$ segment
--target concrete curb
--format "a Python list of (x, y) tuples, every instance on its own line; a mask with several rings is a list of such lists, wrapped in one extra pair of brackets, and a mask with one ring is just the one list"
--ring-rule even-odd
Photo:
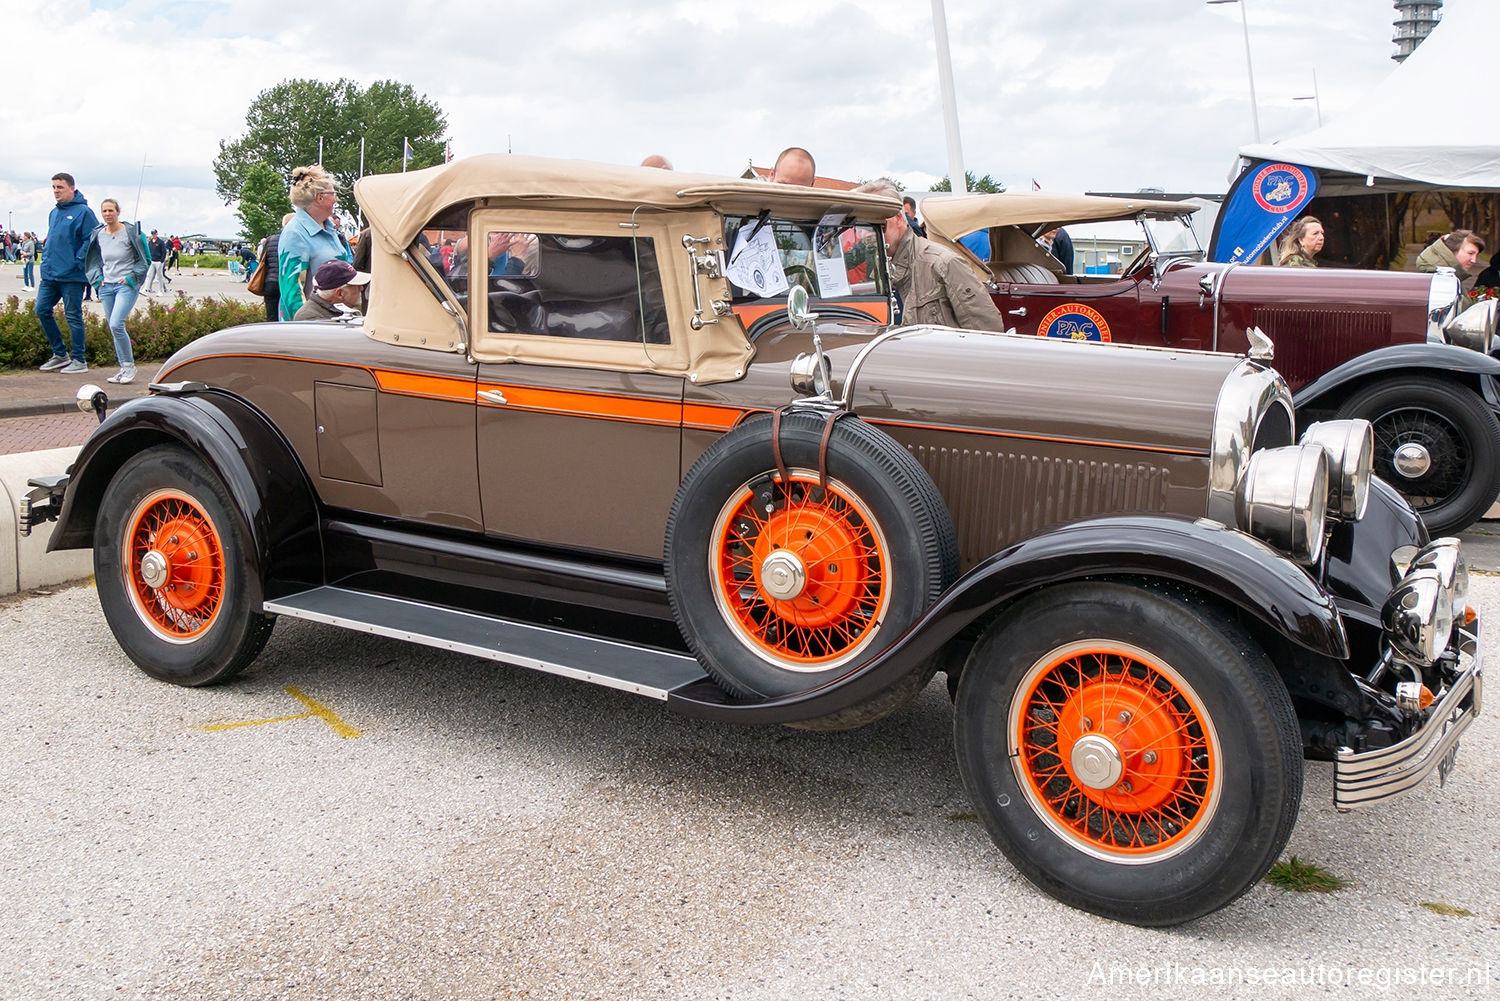
[(37, 476), (62, 474), (72, 462), (81, 448), (75, 446), (63, 448), (0, 456), (0, 595), (86, 579), (93, 573), (92, 551), (88, 549), (47, 552), (46, 547), (56, 523), (37, 527), (30, 536), (20, 537), (17, 517), (20, 498), (28, 491), (27, 479)]
[[(75, 399), (59, 399), (30, 400), (10, 402), (0, 402), (0, 419), (81, 412), (78, 407)], [(107, 410), (112, 410), (133, 397), (127, 397), (117, 394), (108, 398)]]

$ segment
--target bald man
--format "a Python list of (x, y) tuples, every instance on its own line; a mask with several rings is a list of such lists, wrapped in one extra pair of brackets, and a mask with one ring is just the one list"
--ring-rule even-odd
[(815, 161), (808, 150), (797, 147), (789, 147), (777, 157), (770, 181), (776, 183), (813, 186), (816, 174)]
[(668, 159), (661, 155), (657, 154), (651, 154), (644, 158), (639, 166), (662, 169), (670, 171), (674, 169), (672, 164)]

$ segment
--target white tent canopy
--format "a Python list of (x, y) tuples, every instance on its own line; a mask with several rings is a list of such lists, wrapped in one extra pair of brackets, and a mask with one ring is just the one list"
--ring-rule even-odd
[(1319, 194), (1349, 194), (1364, 191), (1418, 190), (1433, 187), (1468, 190), (1500, 189), (1500, 117), (1488, 113), (1475, 99), (1460, 97), (1461, 81), (1477, 82), (1500, 34), (1500, 3), (1495, 0), (1446, 0), (1443, 19), (1413, 53), (1357, 105), (1318, 130), (1275, 143), (1250, 144), (1239, 149), (1240, 156), (1252, 160), (1279, 160), (1356, 177), (1321, 176)]

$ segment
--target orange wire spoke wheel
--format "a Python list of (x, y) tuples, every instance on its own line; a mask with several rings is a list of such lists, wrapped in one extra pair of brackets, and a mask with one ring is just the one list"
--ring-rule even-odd
[(772, 473), (746, 483), (724, 506), (714, 528), (710, 577), (718, 604), (740, 641), (789, 670), (822, 671), (848, 661), (874, 638), (890, 601), (886, 543), (874, 518), (846, 486), (832, 478), (821, 488), (816, 472), (795, 468), (784, 483)]
[(1219, 804), (1222, 762), (1218, 737), (1194, 690), (1181, 676), (1147, 652), (1127, 644), (1084, 641), (1054, 650), (1033, 666), (1020, 687), (1010, 713), (1011, 746), (1018, 750), (1012, 760), (1021, 789), (1053, 831), (1089, 854), (1115, 862), (1155, 862), (1184, 850), (1203, 833)]
[(123, 545), (122, 566), (133, 607), (144, 623), (158, 636), (172, 642), (189, 642), (201, 636), (211, 627), (223, 606), (225, 583), (225, 558), (219, 533), (199, 503), (185, 493), (161, 489), (141, 500), (130, 517)]

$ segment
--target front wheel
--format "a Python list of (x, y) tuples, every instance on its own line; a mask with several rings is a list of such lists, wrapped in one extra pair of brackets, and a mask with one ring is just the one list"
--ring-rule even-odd
[(225, 487), (202, 462), (182, 447), (166, 445), (147, 449), (123, 464), (105, 491), (94, 527), (94, 558), (97, 589), (107, 622), (124, 652), (149, 676), (181, 685), (196, 686), (228, 680), (254, 660), (268, 639), (274, 619), (257, 611), (259, 588), (248, 569), (246, 536)]
[(1375, 383), (1350, 397), (1339, 409), (1339, 418), (1366, 418), (1373, 426), (1375, 450), (1374, 472), (1398, 490), (1421, 516), (1433, 536), (1456, 534), (1476, 522), (1500, 495), (1500, 420), (1471, 389), (1430, 377), (1414, 376)]
[(1226, 614), (1123, 582), (1062, 584), (1026, 598), (989, 629), (970, 656), (959, 684), (955, 736), (960, 770), (972, 800), (993, 839), (1022, 873), (1045, 892), (1070, 905), (1120, 921), (1153, 927), (1181, 923), (1228, 905), (1261, 879), (1285, 847), (1300, 804), (1303, 775), (1299, 729), (1287, 691), (1256, 642)]

